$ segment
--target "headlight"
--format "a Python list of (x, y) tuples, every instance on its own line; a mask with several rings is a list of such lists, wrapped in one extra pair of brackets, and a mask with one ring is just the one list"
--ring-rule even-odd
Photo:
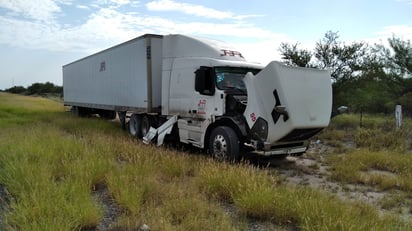
[(268, 134), (268, 125), (267, 121), (260, 117), (259, 117), (251, 129), (251, 133), (252, 137), (258, 140), (262, 141), (266, 141)]

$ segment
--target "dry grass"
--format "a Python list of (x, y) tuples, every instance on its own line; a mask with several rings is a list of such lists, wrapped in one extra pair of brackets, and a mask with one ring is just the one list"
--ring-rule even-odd
[[(91, 195), (93, 190), (104, 185), (108, 190), (111, 198), (120, 208), (116, 222), (110, 225), (112, 230), (136, 230), (145, 223), (153, 230), (246, 230), (247, 223), (241, 222), (233, 222), (221, 203), (231, 204), (235, 207), (240, 219), (252, 218), (279, 224), (292, 224), (302, 230), (395, 230), (412, 228), (395, 217), (380, 216), (376, 209), (361, 203), (345, 203), (327, 193), (304, 187), (290, 187), (281, 184), (278, 176), (270, 175), (266, 170), (257, 168), (247, 164), (232, 164), (216, 162), (208, 158), (145, 145), (133, 139), (121, 130), (118, 124), (94, 118), (85, 119), (73, 117), (64, 111), (63, 107), (55, 102), (39, 98), (33, 98), (4, 94), (0, 94), (0, 184), (7, 188), (11, 201), (4, 213), (4, 230), (74, 230), (94, 228), (99, 224), (105, 212), (101, 206)], [(386, 171), (397, 171), (408, 176), (410, 170), (405, 164), (399, 168), (399, 163), (388, 164), (374, 161), (373, 168), (393, 167)], [(399, 179), (400, 184), (407, 188), (407, 183)]]
[(366, 151), (373, 153), (382, 151), (398, 153), (408, 153), (412, 152), (412, 120), (406, 117), (404, 118), (402, 127), (398, 130), (395, 126), (395, 118), (390, 116), (380, 116), (364, 115), (362, 122), (362, 127), (360, 127), (360, 117), (356, 114), (345, 114), (333, 118), (329, 127), (325, 129), (314, 138), (321, 140), (323, 144), (326, 144), (333, 148), (333, 153), (338, 154), (351, 153), (355, 148), (360, 148)]
[(412, 184), (410, 180), (412, 176), (412, 157), (410, 154), (394, 153), (387, 151), (373, 152), (366, 149), (359, 149), (351, 152), (345, 155), (337, 156), (331, 156), (327, 159), (332, 169), (332, 179), (343, 182), (350, 183), (358, 183), (376, 186), (382, 190), (393, 189), (400, 189), (409, 192), (412, 190)]

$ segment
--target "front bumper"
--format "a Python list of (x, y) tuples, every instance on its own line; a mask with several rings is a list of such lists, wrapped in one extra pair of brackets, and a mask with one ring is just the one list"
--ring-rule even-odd
[(247, 146), (250, 146), (255, 150), (251, 152), (251, 153), (264, 156), (285, 155), (291, 155), (303, 153), (307, 151), (309, 145), (309, 141), (305, 141), (294, 143), (286, 143), (273, 146), (268, 143), (265, 142), (263, 145), (263, 150), (262, 147), (262, 143), (261, 143), (253, 141)]

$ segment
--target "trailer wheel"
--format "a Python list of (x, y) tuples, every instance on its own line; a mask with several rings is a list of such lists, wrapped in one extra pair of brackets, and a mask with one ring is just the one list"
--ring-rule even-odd
[(209, 148), (211, 153), (213, 157), (220, 160), (224, 160), (235, 161), (239, 159), (240, 155), (239, 150), (240, 152), (239, 139), (237, 135), (232, 128), (225, 126), (221, 126), (214, 129), (211, 134), (210, 139)]
[(145, 137), (148, 132), (149, 132), (150, 128), (150, 127), (154, 127), (155, 125), (153, 118), (149, 115), (142, 115), (144, 116), (140, 117), (140, 133), (141, 137)]
[(115, 111), (107, 110), (100, 110), (98, 113), (100, 117), (108, 120), (112, 120), (116, 118), (116, 113)]
[(126, 130), (126, 112), (120, 112), (119, 110), (118, 115), (119, 119), (123, 130)]
[(75, 116), (79, 116), (79, 108), (76, 106), (72, 106), (71, 109), (71, 113)]
[(129, 121), (129, 133), (133, 136), (139, 138), (141, 137), (139, 133), (140, 131), (140, 116), (136, 114), (132, 114)]

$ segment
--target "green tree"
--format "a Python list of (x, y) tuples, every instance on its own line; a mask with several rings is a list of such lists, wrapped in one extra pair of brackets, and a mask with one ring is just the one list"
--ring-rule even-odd
[(279, 51), (285, 64), (293, 66), (306, 67), (310, 67), (309, 61), (310, 62), (312, 57), (312, 53), (310, 51), (303, 49), (298, 49), (298, 43), (292, 44), (290, 44), (282, 42), (280, 45)]
[(314, 66), (321, 69), (329, 69), (331, 72), (331, 76), (334, 80), (336, 84), (345, 81), (355, 78), (359, 75), (364, 63), (363, 59), (367, 51), (368, 46), (363, 42), (354, 42), (349, 45), (337, 40), (339, 37), (338, 32), (329, 31), (325, 33), (324, 38), (317, 42), (315, 46), (314, 55), (316, 59)]
[(331, 72), (331, 76), (333, 80), (333, 103), (334, 107), (342, 105), (350, 106), (352, 110), (360, 110), (361, 109), (373, 112), (381, 112), (386, 111), (395, 104), (395, 100), (402, 86), (402, 81), (387, 72), (387, 58), (383, 54), (388, 52), (380, 47), (371, 47), (363, 42), (353, 42), (349, 44), (339, 41), (339, 37), (338, 32), (327, 31), (322, 39), (317, 42), (313, 52), (302, 50), (297, 48), (298, 43), (291, 45), (286, 43), (282, 43), (279, 50), (285, 63), (289, 65), (312, 67), (323, 69), (327, 69)]
[(402, 105), (403, 113), (404, 113), (409, 116), (412, 116), (412, 92), (407, 92), (409, 93), (406, 93), (400, 97), (399, 97), (397, 102), (401, 105)]
[(55, 86), (53, 83), (47, 82), (45, 83), (35, 83), (28, 87), (27, 90), (27, 94), (30, 95), (36, 95), (55, 94), (62, 94), (63, 92), (63, 88), (59, 86)]
[(393, 70), (403, 77), (411, 77), (412, 75), (412, 46), (410, 40), (404, 41), (399, 38), (394, 37), (388, 39), (389, 44), (390, 46), (390, 50), (386, 52), (387, 56), (388, 59)]
[(5, 89), (6, 92), (17, 94), (23, 94), (25, 93), (27, 89), (22, 86), (15, 86), (8, 89)]
[(385, 84), (390, 85), (391, 91), (397, 95), (394, 100), (394, 104), (401, 104), (406, 114), (412, 115), (412, 102), (409, 97), (412, 95), (412, 45), (410, 40), (403, 40), (393, 35), (388, 41), (389, 46), (387, 48), (383, 44), (375, 45), (375, 54), (378, 54), (380, 58), (380, 63), (384, 66), (383, 69), (387, 79), (393, 81)]

